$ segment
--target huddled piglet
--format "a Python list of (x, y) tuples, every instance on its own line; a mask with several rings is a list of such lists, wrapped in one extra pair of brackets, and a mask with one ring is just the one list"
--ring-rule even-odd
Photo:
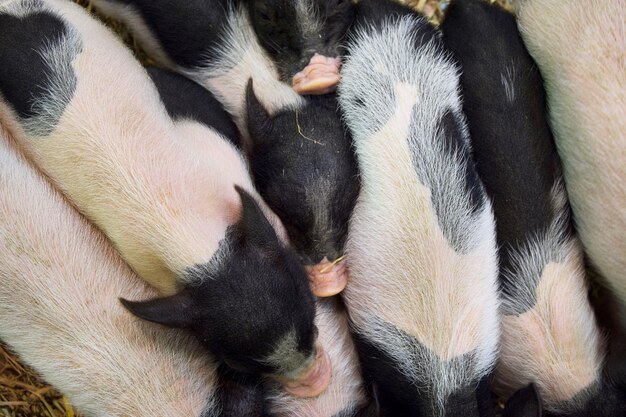
[(546, 84), (550, 121), (554, 132), (557, 148), (563, 163), (565, 181), (573, 212), (577, 230), (589, 260), (621, 301), (621, 327), (626, 331), (626, 119), (626, 62), (624, 58), (626, 51), (626, 2), (619, 0), (593, 0), (585, 2), (555, 2), (547, 0), (517, 0), (515, 4), (520, 31), (530, 53), (536, 61)]
[[(254, 13), (243, 3), (236, 5), (226, 2), (191, 1), (172, 5), (171, 1), (139, 1), (98, 0), (94, 2), (103, 12), (124, 21), (151, 53), (159, 60), (164, 50), (169, 58), (160, 61), (193, 79), (214, 93), (232, 115), (244, 137), (243, 146), (249, 157), (254, 178), (262, 197), (284, 222), (289, 236), (302, 261), (308, 268), (313, 289), (316, 295), (325, 296), (336, 294), (344, 288), (348, 279), (343, 254), (348, 219), (354, 205), (359, 186), (356, 166), (349, 136), (338, 112), (336, 96), (302, 97), (280, 80), (280, 71), (287, 71), (315, 50), (326, 51), (324, 45), (337, 52), (340, 36), (325, 30), (349, 21), (351, 5), (316, 1), (301, 1), (280, 5), (276, 2), (254, 2)], [(274, 19), (287, 9), (291, 10), (298, 27), (285, 36), (271, 35), (268, 31), (278, 22)], [(287, 51), (271, 57), (262, 47), (252, 27), (258, 27), (265, 44), (274, 38)], [(308, 47), (295, 45), (302, 52), (296, 54), (290, 47), (303, 36)], [(271, 20), (259, 22), (266, 13), (271, 16)], [(282, 22), (276, 30), (288, 30)], [(321, 36), (329, 36), (326, 42), (319, 41)], [(251, 22), (250, 15), (255, 16), (255, 23)]]
[[(138, 302), (124, 301), (126, 307), (140, 317), (169, 326), (190, 328), (210, 351), (235, 370), (278, 377), (293, 395), (316, 396), (328, 385), (331, 369), (328, 357), (316, 340), (314, 301), (304, 269), (295, 253), (288, 247), (281, 223), (254, 190), (244, 158), (225, 136), (224, 123), (214, 128), (201, 116), (171, 117), (150, 77), (115, 35), (73, 3), (57, 0), (16, 1), (4, 2), (0, 7), (0, 94), (0, 122), (6, 125), (21, 149), (90, 220), (103, 230), (132, 268), (168, 297)], [(214, 103), (212, 118), (228, 118), (222, 109)]]
[(351, 146), (351, 139), (338, 113), (336, 96), (332, 94), (307, 98), (307, 107), (293, 109), (288, 108), (271, 115), (256, 97), (252, 82), (247, 89), (247, 116), (249, 131), (253, 139), (249, 160), (258, 190), (272, 210), (282, 219), (291, 242), (298, 252), (308, 271), (313, 292), (319, 296), (332, 296), (342, 291), (348, 281), (348, 275), (343, 258), (349, 218), (355, 204), (359, 189), (357, 165)]
[[(622, 416), (626, 409), (626, 385), (603, 375), (603, 347), (597, 323), (588, 298), (582, 248), (573, 230), (560, 164), (547, 118), (545, 95), (541, 74), (522, 42), (514, 16), (480, 0), (461, 0), (451, 5), (441, 28), (446, 45), (462, 65), (461, 85), (477, 170), (493, 203), (500, 260), (500, 276), (503, 304), (501, 355), (496, 374), (496, 386), (501, 394), (507, 396), (531, 383), (536, 387), (545, 413), (572, 416)], [(508, 415), (532, 416), (517, 401)]]
[(344, 296), (362, 360), (364, 375), (380, 405), (383, 415), (400, 416), (489, 416), (492, 412), (489, 382), (497, 357), (499, 335), (497, 261), (494, 220), (491, 206), (472, 162), (469, 138), (461, 105), (458, 68), (444, 47), (440, 35), (426, 20), (409, 9), (386, 0), (362, 0), (359, 5), (339, 88), (339, 100), (353, 137), (362, 180), (362, 187), (351, 219), (347, 247), (350, 281)]
[[(222, 387), (220, 373), (197, 341), (182, 330), (167, 329), (136, 319), (119, 304), (117, 298), (120, 293), (135, 298), (152, 297), (156, 294), (130, 270), (103, 235), (97, 231), (52, 188), (49, 183), (10, 146), (8, 133), (0, 125), (0, 337), (26, 363), (67, 396), (83, 415), (90, 417), (198, 416), (209, 417), (262, 417), (264, 399), (256, 386), (245, 379)], [(235, 405), (232, 398), (240, 399)]]
[(360, 368), (359, 360), (355, 346), (350, 334), (348, 321), (345, 308), (337, 297), (333, 297), (318, 300), (316, 322), (319, 332), (320, 341), (327, 350), (333, 365), (333, 373), (331, 381), (328, 387), (320, 396), (313, 398), (300, 398), (285, 394), (281, 389), (275, 389), (269, 390), (267, 401), (270, 414), (279, 417), (291, 417), (295, 416), (310, 417), (378, 417), (375, 406), (367, 397)]

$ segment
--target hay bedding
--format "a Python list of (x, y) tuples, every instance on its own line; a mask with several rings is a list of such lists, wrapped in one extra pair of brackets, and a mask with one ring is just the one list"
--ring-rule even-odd
[[(6, 348), (0, 343), (0, 417), (81, 417), (71, 406), (68, 400), (52, 387), (43, 382), (32, 370), (25, 366)], [(397, 0), (424, 12), (437, 25), (442, 19), (449, 0)], [(102, 18), (105, 23), (118, 33), (125, 43), (134, 50), (139, 60), (146, 64), (151, 64), (150, 59), (142, 50), (121, 24), (106, 18)], [(492, 3), (497, 3), (510, 10), (512, 0), (488, 0)], [(73, 0), (95, 14), (88, 0)]]
[(37, 377), (35, 373), (20, 363), (10, 352), (0, 345), (0, 417), (73, 417), (77, 415), (66, 398), (62, 396), (53, 388), (48, 386)]

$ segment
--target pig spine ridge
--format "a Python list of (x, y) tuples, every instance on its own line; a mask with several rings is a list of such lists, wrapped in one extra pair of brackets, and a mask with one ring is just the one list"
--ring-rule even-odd
[(626, 329), (626, 119), (623, 114), (626, 109), (626, 39), (626, 2), (619, 0), (594, 0), (581, 4), (577, 2), (555, 2), (548, 0), (522, 0), (515, 2), (519, 28), (530, 53), (536, 61), (545, 81), (552, 125), (558, 150), (562, 160), (566, 185), (580, 239), (591, 262), (603, 276), (622, 302), (622, 323)]
[(23, 360), (64, 393), (81, 412), (90, 417), (157, 416), (165, 417), (214, 415), (215, 367), (198, 343), (182, 331), (170, 330), (137, 320), (124, 310), (117, 300), (119, 293), (141, 298), (156, 295), (123, 262), (108, 242), (55, 192), (49, 184), (13, 150), (8, 147), (9, 137), (0, 125), (0, 336)]
[[(340, 87), (340, 103), (353, 136), (362, 178), (362, 189), (351, 220), (347, 249), (351, 279), (344, 295), (356, 333), (391, 357), (396, 366), (412, 385), (430, 393), (433, 415), (440, 415), (449, 396), (462, 389), (475, 388), (476, 382), (491, 372), (497, 356), (499, 333), (496, 246), (492, 210), (474, 171), (458, 89), (458, 70), (442, 47), (437, 33), (429, 37), (426, 21), (413, 14), (395, 19), (387, 18), (375, 26), (363, 26), (351, 41)], [(474, 183), (468, 187), (467, 180), (475, 177)]]

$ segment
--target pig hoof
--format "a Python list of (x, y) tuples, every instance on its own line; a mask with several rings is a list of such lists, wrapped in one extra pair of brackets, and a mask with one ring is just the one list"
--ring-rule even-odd
[(345, 263), (342, 259), (338, 262), (331, 262), (325, 257), (319, 264), (306, 267), (308, 273), (312, 291), (317, 297), (328, 297), (336, 295), (344, 290), (348, 281), (348, 272)]
[(311, 59), (309, 65), (302, 71), (296, 74), (293, 78), (293, 87), (298, 94), (311, 94), (318, 95), (330, 93), (335, 91), (340, 80), (340, 76), (339, 72), (341, 65), (340, 58), (329, 58), (316, 53)]

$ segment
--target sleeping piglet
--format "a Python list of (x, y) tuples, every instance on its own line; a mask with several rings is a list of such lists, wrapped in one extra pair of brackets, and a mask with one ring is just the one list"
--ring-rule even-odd
[(396, 417), (491, 416), (490, 377), (497, 359), (500, 330), (495, 229), (492, 207), (474, 166), (466, 124), (461, 105), (458, 68), (443, 45), (440, 34), (421, 16), (389, 0), (362, 0), (358, 5), (357, 18), (338, 90), (340, 104), (353, 137), (361, 175), (361, 190), (351, 219), (346, 247), (351, 280), (343, 294), (361, 357), (365, 379), (379, 402), (383, 414)]
[(193, 90), (210, 97), (201, 100), (220, 123), (213, 127), (213, 122), (201, 114), (180, 116), (167, 104), (178, 101), (162, 97), (146, 72), (116, 36), (74, 3), (57, 0), (20, 1), (4, 2), (0, 8), (0, 94), (0, 118), (21, 148), (83, 214), (103, 230), (132, 268), (168, 297), (140, 302), (124, 301), (126, 307), (140, 317), (169, 326), (191, 328), (205, 346), (221, 360), (237, 371), (268, 375), (280, 380), (293, 395), (316, 396), (328, 385), (332, 368), (327, 356), (316, 340), (314, 300), (309, 288), (306, 272), (288, 244), (281, 223), (256, 193), (242, 155), (228, 139), (227, 115), (205, 89), (180, 77), (174, 91)]
[(232, 115), (243, 136), (243, 146), (251, 162), (252, 172), (261, 195), (282, 220), (302, 262), (307, 265), (313, 290), (317, 296), (329, 296), (339, 292), (346, 286), (347, 274), (343, 260), (343, 249), (348, 219), (358, 192), (357, 171), (350, 140), (338, 111), (335, 97), (302, 97), (279, 79), (282, 60), (275, 63), (261, 45), (251, 25), (249, 12), (245, 4), (234, 6), (228, 2), (212, 5), (202, 1), (178, 2), (174, 8), (169, 0), (141, 1), (98, 0), (93, 2), (104, 12), (125, 22), (150, 53), (162, 63), (190, 77), (214, 93)]
[(341, 292), (348, 282), (348, 275), (343, 258), (349, 217), (355, 204), (359, 188), (357, 168), (351, 145), (350, 135), (340, 119), (335, 94), (306, 97), (307, 105), (300, 108), (286, 108), (271, 116), (256, 97), (252, 82), (247, 89), (248, 125), (252, 140), (252, 146), (249, 158), (257, 187), (266, 202), (283, 221), (290, 239), (308, 270), (314, 293), (319, 296), (330, 296)]
[[(501, 357), (496, 371), (495, 386), (500, 394), (507, 396), (531, 383), (535, 386), (545, 415), (584, 416), (623, 416), (626, 399), (626, 374), (610, 377), (603, 372), (604, 348), (596, 319), (588, 298), (583, 254), (579, 240), (574, 232), (559, 159), (548, 122), (543, 81), (519, 34), (514, 16), (480, 0), (462, 0), (451, 5), (441, 28), (445, 42), (463, 66), (461, 80), (464, 96), (464, 107), (472, 140), (477, 169), (494, 204), (500, 260), (500, 278), (503, 296)], [(519, 410), (509, 410), (509, 415), (528, 416)]]

